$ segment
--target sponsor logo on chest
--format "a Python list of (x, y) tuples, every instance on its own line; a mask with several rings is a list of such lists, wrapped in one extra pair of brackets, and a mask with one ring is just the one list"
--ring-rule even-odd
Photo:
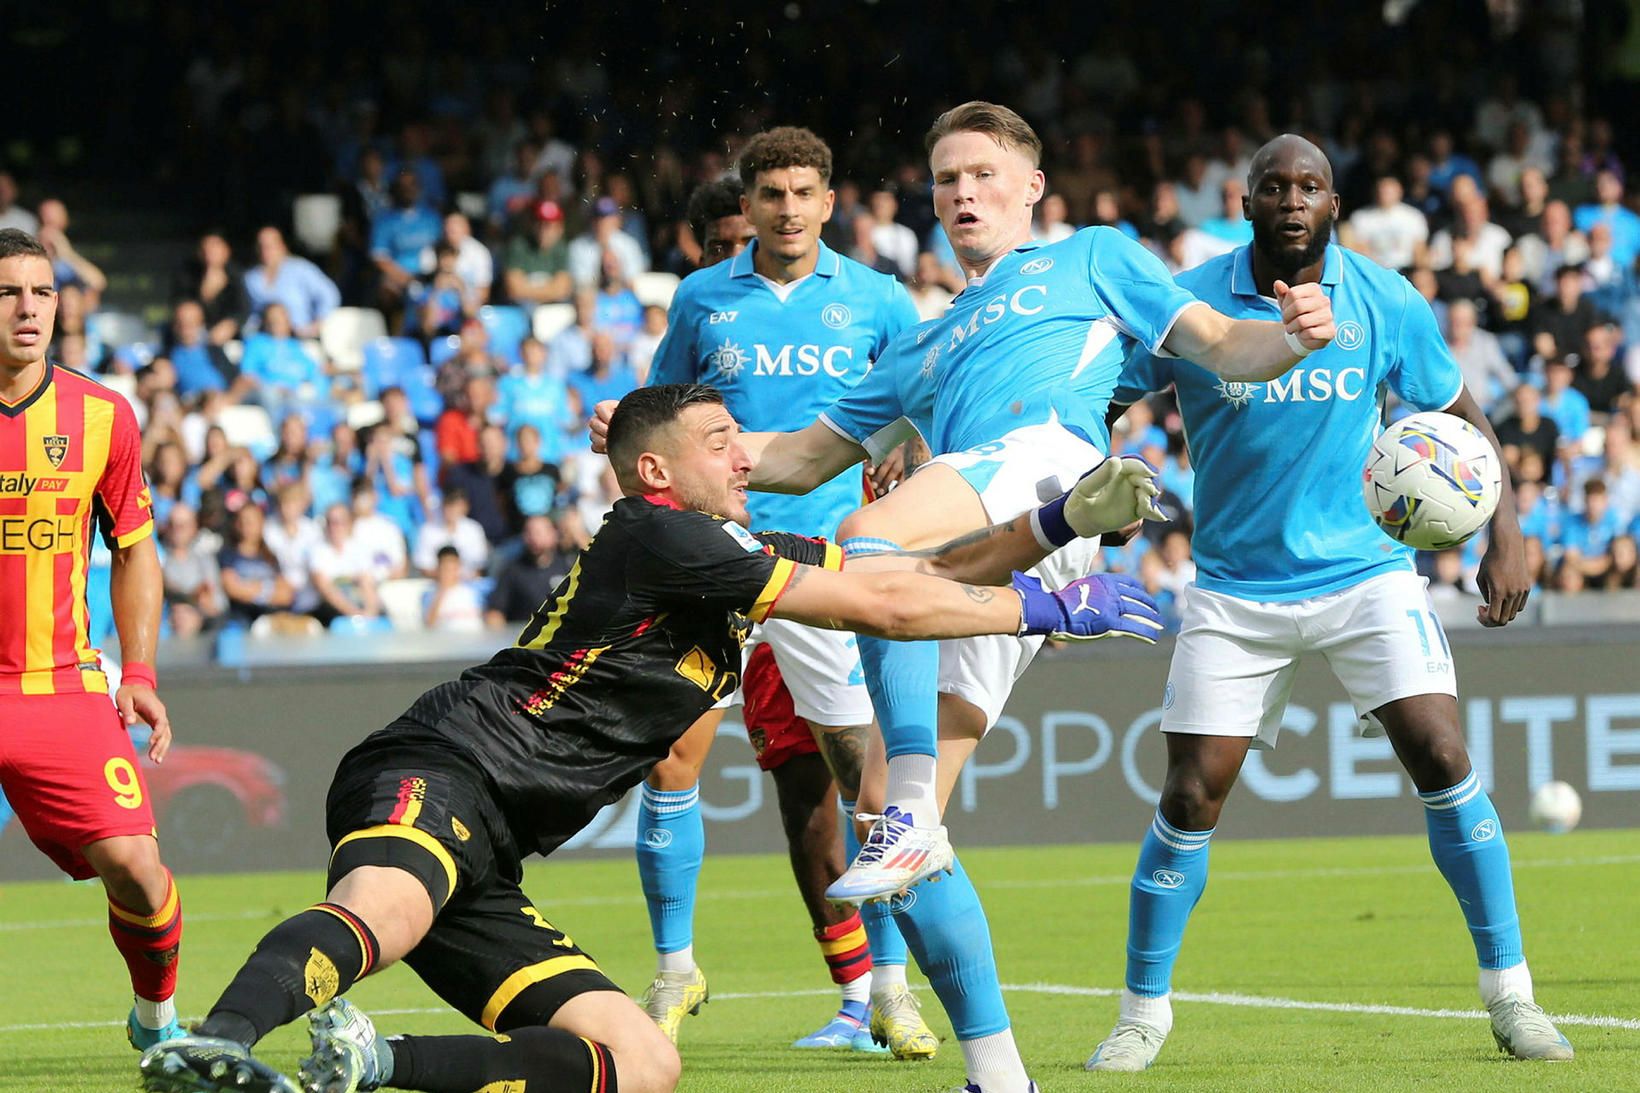
[(947, 350), (954, 351), (968, 341), (982, 336), (990, 327), (1011, 315), (1026, 318), (1038, 315), (1046, 309), (1049, 292), (1048, 286), (1040, 283), (1032, 283), (997, 293), (975, 308), (965, 317), (960, 317), (949, 327), (944, 345)]
[(744, 346), (731, 339), (727, 339), (707, 354), (706, 365), (721, 378), (729, 381), (740, 377), (750, 364), (752, 377), (777, 376), (813, 376), (821, 374), (840, 379), (850, 377), (854, 361), (854, 347), (849, 345), (790, 344), (772, 345), (759, 342)]
[(67, 489), (70, 481), (69, 477), (30, 476), (25, 473), (0, 472), (0, 497), (26, 497), (37, 493), (60, 493)]
[(1265, 383), (1220, 381), (1214, 384), (1214, 392), (1233, 409), (1240, 410), (1252, 403), (1294, 404), (1337, 401), (1354, 402), (1369, 394), (1365, 369), (1357, 367), (1338, 369), (1296, 367), (1283, 375)]

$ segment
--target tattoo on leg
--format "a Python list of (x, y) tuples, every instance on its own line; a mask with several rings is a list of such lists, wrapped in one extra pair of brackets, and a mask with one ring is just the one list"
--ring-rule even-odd
[(869, 738), (869, 726), (846, 726), (837, 728), (816, 729), (815, 738), (824, 759), (845, 799), (857, 800)]

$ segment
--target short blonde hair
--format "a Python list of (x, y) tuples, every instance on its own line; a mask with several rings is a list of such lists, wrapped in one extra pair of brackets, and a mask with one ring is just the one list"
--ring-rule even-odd
[(1032, 127), (1017, 113), (1006, 106), (975, 100), (947, 110), (936, 119), (925, 138), (925, 148), (930, 154), (938, 141), (951, 134), (961, 132), (978, 132), (990, 136), (1004, 147), (1020, 152), (1030, 160), (1034, 168), (1040, 166), (1042, 143)]

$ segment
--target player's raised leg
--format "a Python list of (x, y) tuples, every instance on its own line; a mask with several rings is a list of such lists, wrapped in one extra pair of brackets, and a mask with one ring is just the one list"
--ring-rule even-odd
[(1456, 698), (1442, 694), (1423, 694), (1393, 701), (1375, 710), (1423, 802), (1431, 856), (1456, 897), (1472, 936), (1478, 961), (1480, 996), (1490, 1015), (1493, 1034), (1500, 1049), (1522, 1060), (1565, 1060), (1573, 1057), (1573, 1048), (1535, 1002), (1532, 980), (1525, 958), (1514, 894), (1510, 856), (1498, 815), (1470, 763), (1459, 724)]
[(635, 855), (648, 909), (657, 962), (656, 974), (640, 999), (641, 1006), (674, 1043), (683, 1017), (697, 1013), (709, 997), (705, 976), (694, 960), (692, 931), (698, 880), (704, 857), (705, 835), (699, 800), (699, 775), (725, 711), (716, 708), (699, 718), (672, 748), (667, 758), (654, 768), (641, 786)]
[[(937, 795), (939, 646), (932, 642), (892, 642), (862, 636), (859, 641), (861, 660), (886, 747), (887, 775), (883, 810), (849, 869), (827, 892), (831, 898), (856, 903), (901, 891), (924, 877), (950, 867), (953, 852), (943, 827)], [(847, 518), (839, 528), (839, 540), (848, 556), (857, 557), (937, 545), (990, 524), (978, 495), (953, 467), (930, 463), (895, 490)]]

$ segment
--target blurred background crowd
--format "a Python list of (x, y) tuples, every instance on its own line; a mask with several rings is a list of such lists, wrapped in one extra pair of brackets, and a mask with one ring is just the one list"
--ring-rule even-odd
[[(1640, 201), (1640, 4), (1619, 0), (1349, 5), (1297, 21), (1271, 3), (1210, 3), (1181, 26), (1130, 0), (1089, 6), (1073, 27), (1020, 4), (957, 4), (931, 25), (917, 4), (797, 1), (738, 23), (716, 5), (660, 5), (637, 21), (621, 10), (500, 5), (458, 20), (427, 4), (389, 13), (309, 1), (235, 12), (142, 4), (56, 13), (31, 41), (46, 67), (91, 44), (107, 57), (63, 110), (20, 121), (0, 157), (0, 225), (35, 231), (53, 254), (62, 291), (55, 357), (117, 386), (137, 408), (165, 559), (169, 626), (178, 635), (228, 626), (475, 629), (525, 617), (570, 565), (616, 494), (606, 462), (586, 448), (586, 410), (643, 382), (676, 284), (702, 257), (686, 212), (693, 187), (729, 173), (743, 140), (770, 124), (809, 124), (834, 146), (836, 209), (823, 237), (832, 248), (906, 281), (924, 317), (937, 315), (964, 283), (933, 214), (921, 134), (940, 108), (999, 89), (1043, 134), (1048, 188), (1036, 230), (1048, 242), (1093, 224), (1126, 232), (1182, 271), (1251, 238), (1240, 209), (1250, 153), (1276, 132), (1301, 131), (1328, 151), (1342, 203), (1336, 240), (1407, 276), (1433, 306), (1452, 350), (1503, 439), (1539, 587), (1569, 592), (1635, 586), (1640, 503)], [(1192, 476), (1175, 409), (1165, 394), (1132, 411), (1116, 444), (1161, 464), (1173, 521), (1105, 558), (1171, 599), (1189, 582)], [(1483, 542), (1424, 560), (1438, 596), (1472, 591)]]

